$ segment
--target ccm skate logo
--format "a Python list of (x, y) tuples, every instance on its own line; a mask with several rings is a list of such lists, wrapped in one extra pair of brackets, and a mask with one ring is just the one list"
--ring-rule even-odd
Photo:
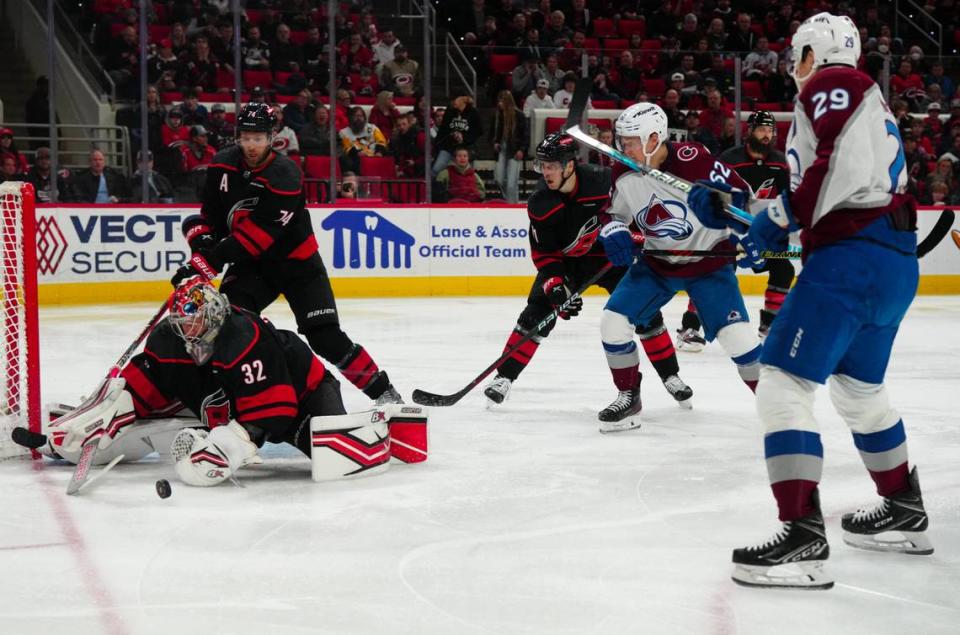
[(321, 228), (334, 233), (333, 248), (333, 265), (335, 269), (351, 268), (358, 269), (362, 266), (368, 269), (378, 268), (410, 269), (412, 265), (411, 257), (412, 247), (416, 242), (414, 237), (373, 210), (336, 210), (321, 222)]
[(789, 354), (790, 358), (795, 358), (798, 352), (801, 342), (802, 336), (804, 332), (802, 328), (798, 328), (797, 332), (794, 338)]

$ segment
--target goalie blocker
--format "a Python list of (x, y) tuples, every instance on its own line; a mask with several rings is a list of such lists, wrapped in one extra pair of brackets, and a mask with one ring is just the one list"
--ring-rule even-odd
[(320, 482), (376, 474), (387, 471), (391, 457), (406, 463), (424, 462), (427, 458), (427, 429), (428, 411), (425, 407), (400, 404), (392, 404), (357, 413), (329, 416), (311, 417), (311, 455), (313, 480)]

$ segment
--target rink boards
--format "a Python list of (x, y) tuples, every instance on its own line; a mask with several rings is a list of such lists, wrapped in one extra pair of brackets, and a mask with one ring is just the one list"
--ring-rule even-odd
[[(338, 297), (394, 297), (489, 295), (526, 295), (534, 270), (531, 257), (525, 206), (465, 206), (453, 205), (409, 206), (376, 204), (344, 206), (311, 206), (311, 216), (321, 253)], [(37, 207), (37, 227), (40, 304), (64, 304), (148, 301), (163, 297), (169, 288), (169, 279), (188, 256), (188, 248), (180, 230), (181, 221), (199, 211), (199, 206), (62, 205)], [(960, 250), (949, 237), (921, 261), (921, 294), (960, 294)], [(745, 294), (763, 293), (767, 276), (740, 271), (740, 284)], [(919, 213), (920, 238), (926, 235), (936, 220), (939, 209), (931, 208)]]

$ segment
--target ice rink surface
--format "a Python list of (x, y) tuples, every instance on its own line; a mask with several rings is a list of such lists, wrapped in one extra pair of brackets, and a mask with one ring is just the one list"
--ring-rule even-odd
[[(268, 446), (265, 465), (239, 472), (245, 487), (190, 488), (176, 481), (172, 466), (155, 459), (119, 466), (93, 489), (74, 498), (63, 494), (73, 467), (15, 460), (0, 463), (0, 634), (31, 633), (258, 633), (484, 633), (898, 634), (960, 634), (960, 338), (960, 298), (918, 298), (904, 323), (887, 378), (891, 395), (907, 426), (911, 462), (918, 464), (936, 553), (928, 558), (856, 551), (841, 542), (840, 514), (878, 500), (847, 431), (822, 390), (816, 403), (826, 449), (822, 498), (832, 550), (828, 566), (838, 585), (828, 592), (746, 590), (730, 582), (730, 549), (765, 540), (779, 527), (762, 457), (761, 435), (751, 396), (716, 343), (701, 354), (680, 354), (681, 375), (695, 390), (693, 411), (679, 410), (643, 358), (643, 428), (601, 437), (595, 414), (615, 396), (598, 337), (601, 297), (591, 296), (582, 315), (556, 328), (502, 407), (489, 410), (479, 388), (456, 406), (430, 412), (430, 460), (418, 465), (394, 464), (387, 474), (320, 485), (309, 480), (309, 461), (288, 447)], [(516, 298), (341, 300), (343, 328), (370, 351), (406, 397), (414, 388), (453, 393), (498, 356), (524, 300)], [(154, 311), (150, 305), (49, 309), (41, 312), (43, 400), (74, 402), (93, 387)], [(343, 384), (348, 410), (363, 410), (370, 403), (350, 385)], [(678, 297), (664, 310), (670, 330), (676, 329), (686, 300)], [(292, 328), (292, 317), (282, 303), (267, 312), (279, 325)], [(156, 478), (170, 478), (174, 495), (162, 501), (153, 490)], [(760, 299), (747, 299), (754, 320)]]

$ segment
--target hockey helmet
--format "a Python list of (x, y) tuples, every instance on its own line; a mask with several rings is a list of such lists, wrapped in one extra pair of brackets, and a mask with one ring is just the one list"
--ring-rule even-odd
[[(668, 119), (665, 112), (659, 105), (647, 102), (643, 102), (632, 105), (620, 113), (615, 123), (615, 139), (618, 150), (623, 151), (622, 139), (626, 137), (639, 137), (644, 148), (644, 155), (649, 159), (668, 138)], [(658, 144), (650, 154), (646, 153), (645, 148), (649, 139), (655, 132), (658, 136)]]
[(538, 145), (535, 154), (534, 168), (536, 172), (541, 173), (541, 164), (547, 162), (558, 162), (564, 167), (568, 161), (575, 161), (578, 151), (578, 146), (573, 138), (561, 131), (549, 133)]
[(761, 126), (767, 126), (776, 130), (776, 121), (774, 117), (769, 111), (759, 110), (752, 113), (747, 120), (748, 129), (751, 131)]
[(236, 130), (238, 134), (245, 131), (250, 132), (264, 132), (269, 134), (273, 132), (277, 121), (276, 111), (269, 104), (251, 102), (242, 107), (236, 121)]
[[(848, 16), (836, 16), (826, 12), (822, 12), (805, 20), (796, 31), (791, 42), (792, 49), (788, 65), (789, 71), (796, 81), (805, 81), (819, 67), (830, 64), (839, 64), (856, 67), (861, 54), (861, 43), (858, 29)], [(797, 67), (802, 59), (805, 51), (809, 47), (814, 56), (811, 72), (803, 78), (796, 75)]]
[(194, 276), (181, 283), (175, 291), (167, 319), (174, 332), (185, 341), (189, 353), (200, 364), (204, 363), (212, 350), (212, 345), (220, 330), (229, 312), (229, 301), (213, 285), (201, 276)]

